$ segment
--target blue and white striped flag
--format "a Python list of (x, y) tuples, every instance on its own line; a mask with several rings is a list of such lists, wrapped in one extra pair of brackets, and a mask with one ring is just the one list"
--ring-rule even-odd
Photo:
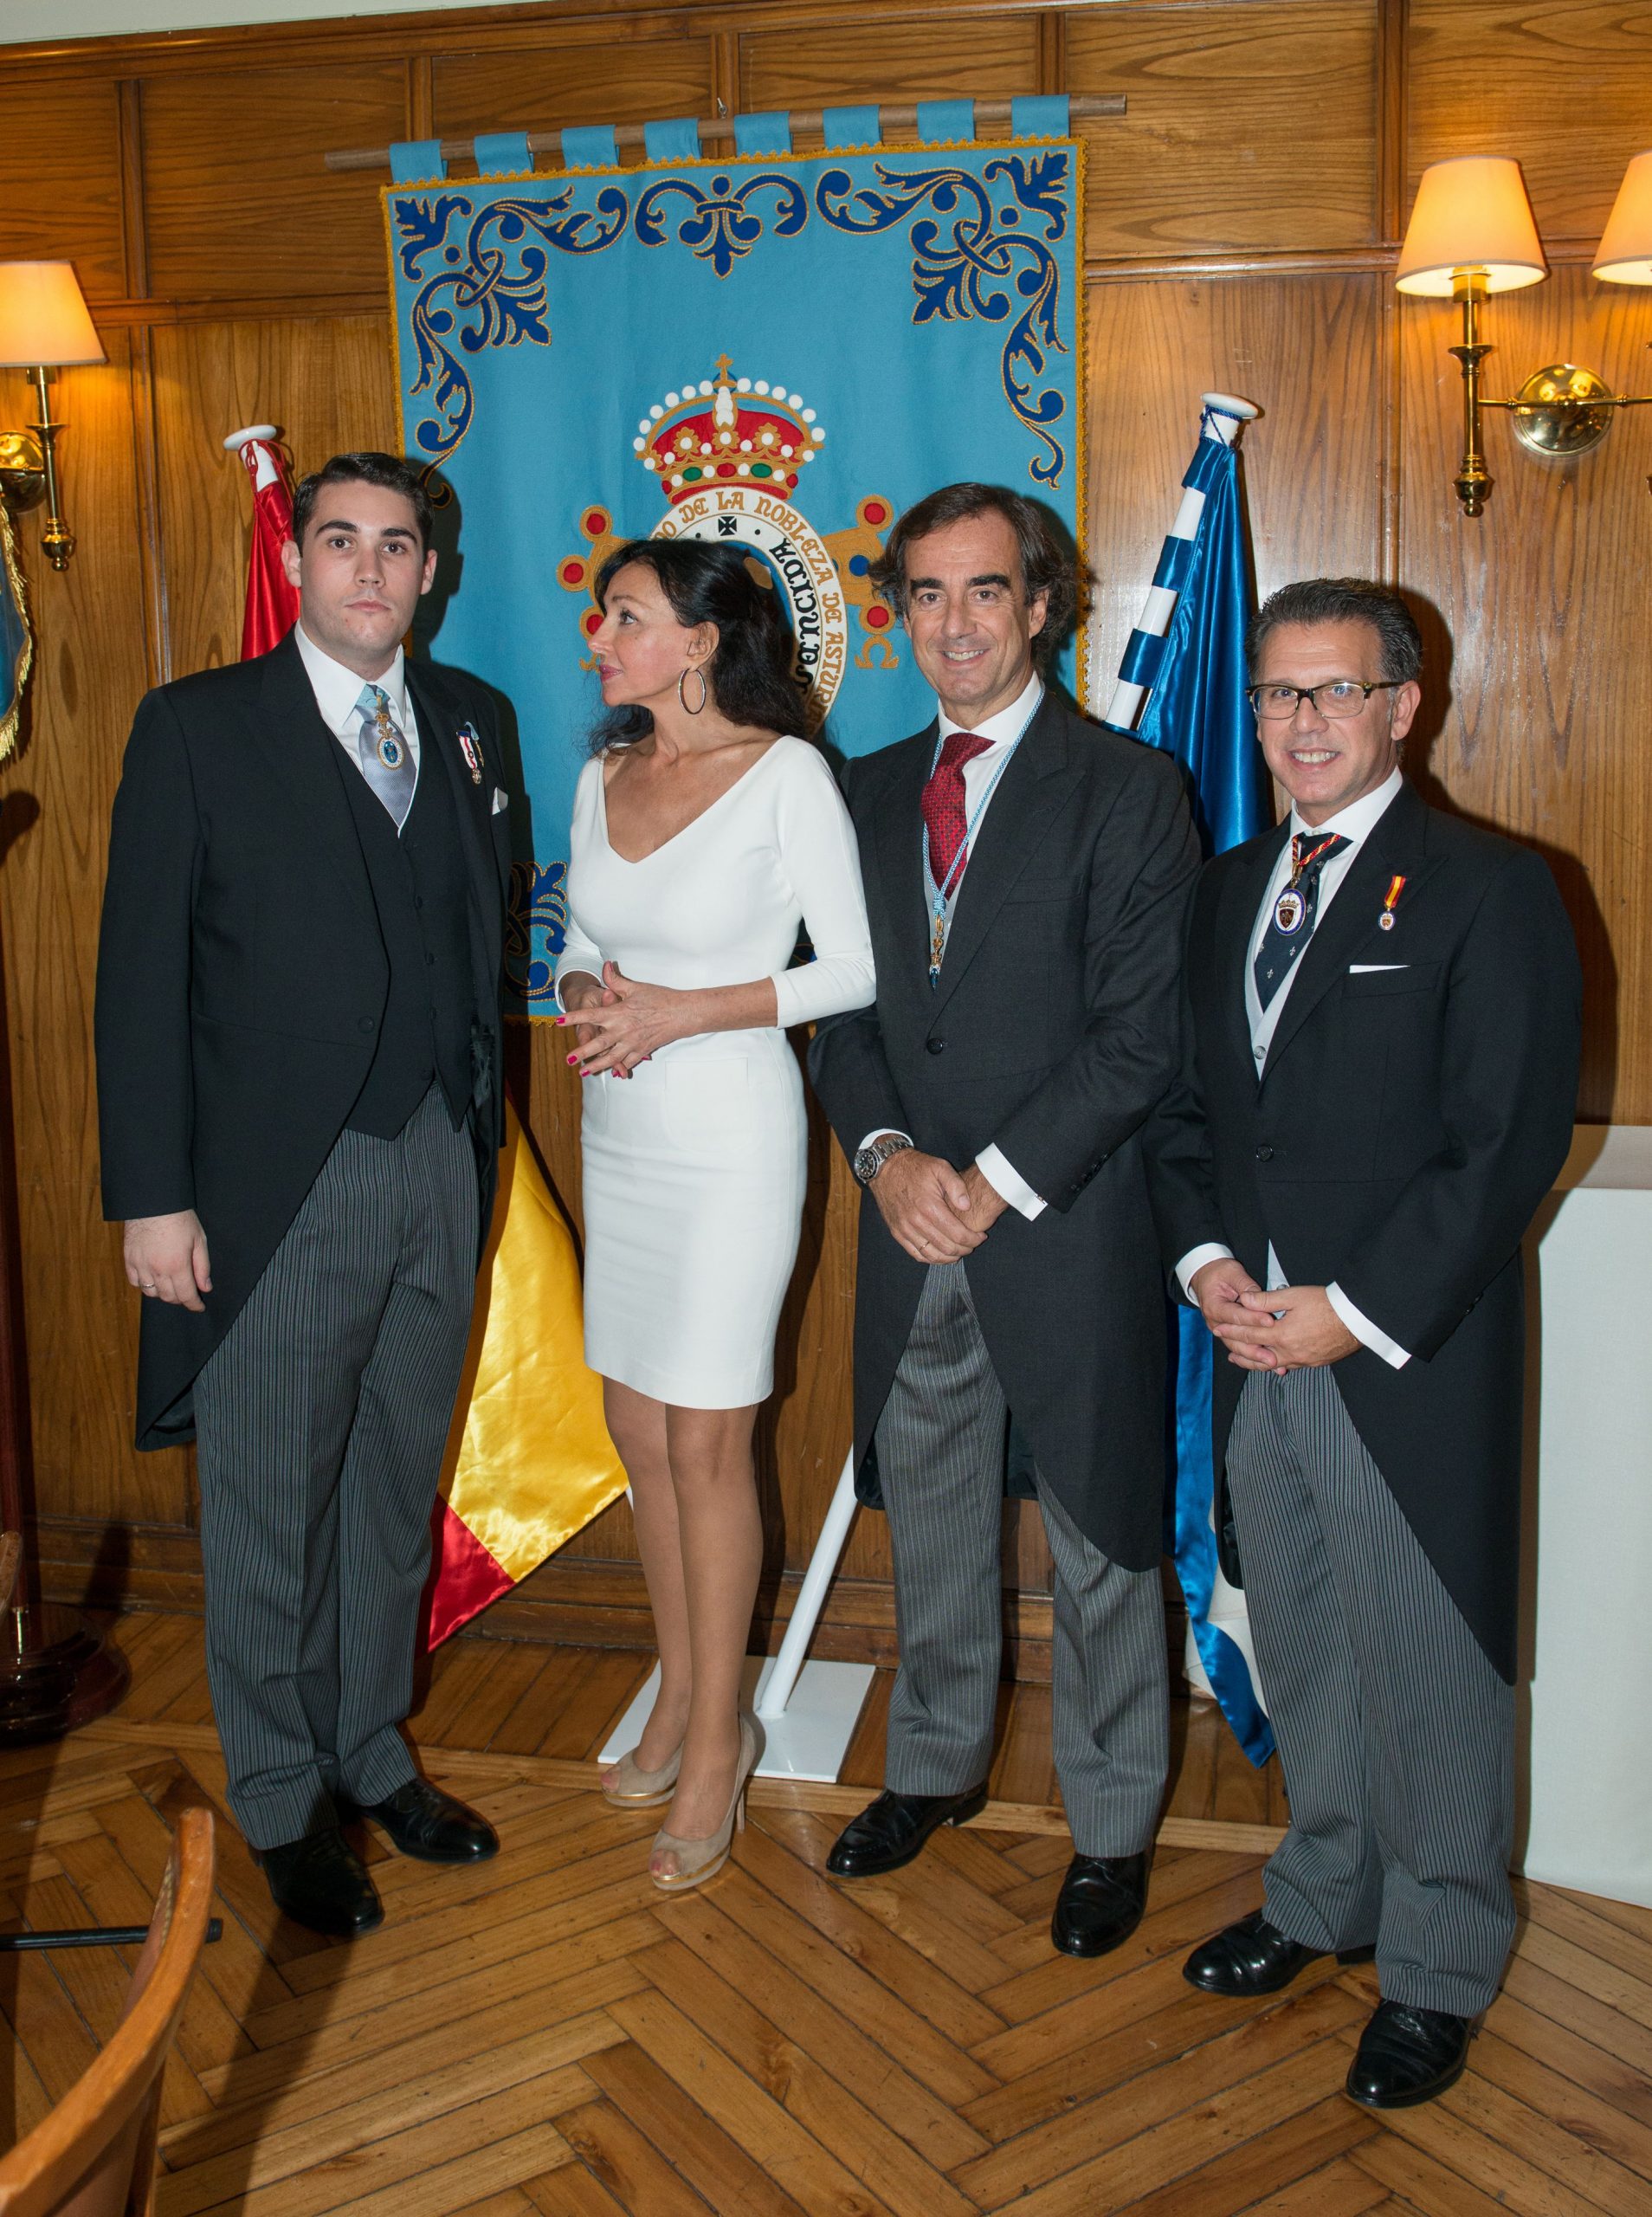
[(20, 722), (23, 690), (29, 670), (33, 650), (22, 576), (10, 519), (3, 494), (0, 494), (0, 760), (9, 755), (16, 743)]
[[(1105, 721), (1108, 727), (1171, 753), (1189, 770), (1199, 830), (1208, 855), (1251, 837), (1267, 824), (1263, 766), (1245, 692), (1244, 634), (1252, 606), (1249, 564), (1234, 443), (1242, 423), (1260, 413), (1250, 403), (1225, 395), (1205, 394), (1200, 437), (1142, 614), (1126, 648)], [(1260, 1767), (1274, 1751), (1274, 1736), (1259, 1692), (1242, 1597), (1222, 1578), (1214, 1535), (1210, 1399), (1214, 1342), (1197, 1312), (1179, 1305), (1176, 1311), (1174, 1400), (1175, 1462), (1171, 1545), (1201, 1671), (1249, 1758)]]

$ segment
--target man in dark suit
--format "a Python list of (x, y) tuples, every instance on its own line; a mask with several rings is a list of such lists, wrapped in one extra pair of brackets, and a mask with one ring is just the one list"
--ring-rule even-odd
[(1029, 1446), (1054, 1564), (1054, 1733), (1056, 1765), (1076, 1850), (1054, 1913), (1054, 1944), (1080, 1956), (1115, 1947), (1139, 1922), (1167, 1762), (1167, 1668), (1160, 1587), (1165, 1318), (1138, 1133), (1176, 1065), (1176, 981), (1184, 912), (1198, 854), (1178, 772), (1164, 755), (1090, 727), (1043, 686), (1036, 666), (1071, 624), (1078, 593), (1070, 560), (1036, 505), (1003, 488), (960, 483), (930, 495), (895, 524), (878, 576), (937, 695), (938, 715), (922, 732), (850, 766), (845, 789), (859, 839), (879, 980), (876, 1005), (821, 1026), (810, 1057), (816, 1089), (862, 1185), (855, 1328), (855, 1427), (864, 1498), (882, 1496), (894, 1550), (900, 1660), (890, 1715), (885, 1791), (839, 1838), (828, 1868), (846, 1878), (884, 1871), (911, 1859), (938, 1823), (962, 1821), (984, 1801), (1000, 1660), (1000, 1503), (1009, 1413)]
[(1397, 594), (1355, 579), (1290, 585), (1262, 606), (1248, 642), (1258, 733), (1270, 771), (1294, 801), (1290, 822), (1212, 861), (1200, 878), (1188, 931), (1182, 1075), (1147, 1130), (1148, 1160), (1165, 1259), (1230, 1353), (1214, 1390), (1215, 1464), (1223, 1469), (1262, 1679), (1281, 1754), (1292, 1826), (1264, 1872), (1264, 1908), (1204, 1943), (1185, 1966), (1191, 1983), (1228, 1997), (1273, 1994), (1316, 1955), (1375, 1956), (1382, 1995), (1346, 2080), (1352, 2098), (1376, 2109), (1427, 2100), (1462, 2073), (1473, 2021), (1494, 1996), (1515, 1922), (1509, 1892), (1523, 1336), (1520, 1239), (1568, 1153), (1578, 1064), (1580, 979), (1572, 934), (1550, 872), (1537, 855), (1427, 806), (1401, 774), (1399, 753), (1420, 700), (1418, 630)]
[(370, 1815), (403, 1852), (434, 1861), (471, 1861), (497, 1850), (490, 1827), (418, 1776), (403, 1735), (433, 1497), (469, 1328), (477, 1262), (492, 1203), (502, 1113), (499, 990), (508, 856), (493, 703), (459, 673), (403, 662), (402, 638), (435, 572), (429, 501), (415, 472), (386, 455), (339, 456), (299, 487), (286, 565), (301, 598), (299, 624), (270, 654), (159, 688), (139, 705), (114, 811), (99, 964), (96, 1022), (105, 1212), (124, 1222), (126, 1275), (144, 1295), (136, 1416), (140, 1448), (197, 1438), (210, 1681), (236, 1814), (284, 1912), (322, 1932), (360, 1932), (381, 1921), (377, 1893), (339, 1821)]

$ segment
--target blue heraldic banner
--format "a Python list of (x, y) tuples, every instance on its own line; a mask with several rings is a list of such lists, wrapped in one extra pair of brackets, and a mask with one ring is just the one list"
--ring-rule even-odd
[(1002, 483), (1040, 499), (1082, 546), (1081, 148), (1069, 138), (1064, 100), (1017, 101), (1010, 140), (975, 144), (971, 102), (939, 102), (920, 111), (920, 146), (880, 147), (876, 109), (828, 112), (826, 153), (792, 157), (785, 115), (738, 118), (735, 156), (702, 162), (693, 122), (649, 125), (646, 165), (619, 168), (611, 132), (564, 133), (564, 158), (591, 165), (536, 176), (522, 136), (478, 140), (479, 180), (446, 180), (434, 145), (398, 146), (385, 199), (405, 452), (425, 465), (442, 513), (442, 563), (429, 604), (432, 652), (494, 685), (515, 705), (528, 823), (514, 825), (518, 860), (508, 964), (513, 990), (529, 1013), (550, 1007), (573, 787), (601, 707), (589, 637), (600, 620), (591, 588), (606, 554), (629, 538), (683, 535), (736, 540), (767, 563), (789, 608), (812, 729), (841, 754), (858, 756), (923, 727), (933, 708), (901, 630), (872, 591), (868, 572), (898, 513), (939, 484), (965, 477)]

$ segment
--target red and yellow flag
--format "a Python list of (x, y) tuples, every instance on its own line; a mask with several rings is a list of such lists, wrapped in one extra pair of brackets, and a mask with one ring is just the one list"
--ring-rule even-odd
[(499, 1199), (459, 1403), (464, 1419), (443, 1471), (435, 1536), (427, 1645), (433, 1648), (526, 1575), (626, 1489), (625, 1472), (604, 1425), (600, 1381), (584, 1362), (581, 1283), (572, 1236), (514, 1114), (508, 1105)]
[[(572, 1236), (509, 1103), (498, 1199), (433, 1527), (432, 1566), (426, 1590), (428, 1646), (434, 1648), (528, 1574), (625, 1490), (625, 1473), (604, 1426), (600, 1381), (584, 1362), (581, 1283)], [(230, 436), (224, 447), (240, 452), (254, 486), (255, 515), (242, 649), (242, 659), (272, 650), (297, 619), (298, 598), (281, 568), (280, 547), (291, 536), (292, 493), (275, 427), (261, 424)]]

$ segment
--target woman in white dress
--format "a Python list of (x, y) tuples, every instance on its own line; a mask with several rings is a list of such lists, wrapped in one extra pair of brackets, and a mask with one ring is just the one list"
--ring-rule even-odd
[[(604, 1775), (603, 1792), (617, 1805), (671, 1807), (650, 1854), (650, 1875), (666, 1891), (701, 1883), (723, 1865), (757, 1751), (756, 1728), (739, 1710), (740, 1677), (763, 1552), (752, 1450), (755, 1412), (771, 1390), (774, 1334), (797, 1251), (807, 1163), (802, 1080), (784, 1028), (870, 1003), (875, 983), (854, 831), (825, 761), (797, 732), (803, 719), (779, 596), (735, 545), (681, 540), (636, 541), (610, 556), (596, 585), (604, 621), (593, 637), (607, 714), (577, 789), (558, 990), (582, 1077), (586, 1361), (603, 1377), (607, 1422), (629, 1476), (661, 1666), (659, 1695), (638, 1746)], [(801, 924), (815, 960), (791, 967)]]

